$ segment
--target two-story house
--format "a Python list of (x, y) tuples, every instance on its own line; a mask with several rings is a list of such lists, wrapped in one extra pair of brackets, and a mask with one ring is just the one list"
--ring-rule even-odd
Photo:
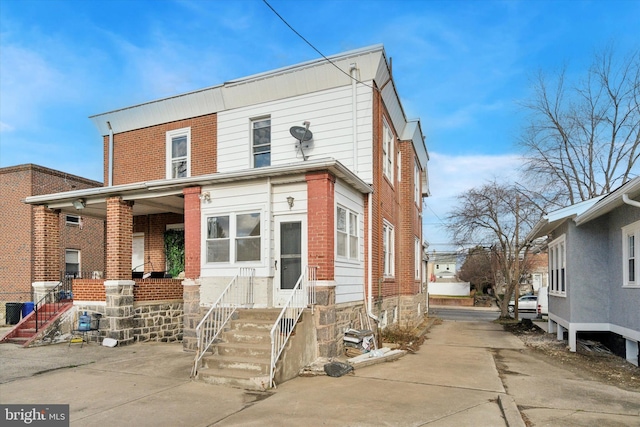
[[(427, 172), (428, 153), (419, 120), (407, 120), (392, 76), (390, 62), (381, 44), (227, 82), (219, 85), (90, 117), (103, 136), (105, 187), (29, 198), (43, 217), (59, 212), (75, 212), (72, 202), (81, 200), (84, 214), (106, 219), (107, 229), (105, 288), (135, 286), (132, 269), (144, 274), (166, 271), (163, 235), (167, 230), (184, 230), (184, 348), (196, 347), (196, 325), (238, 274), (250, 274), (252, 284), (250, 306), (256, 309), (285, 307), (298, 283), (312, 281), (317, 301), (316, 337), (317, 356), (334, 356), (340, 352), (345, 328), (395, 324), (412, 326), (423, 317), (427, 298), (422, 291), (422, 199), (429, 194)], [(124, 341), (136, 339), (125, 330), (126, 322), (113, 322), (111, 336)], [(41, 280), (47, 280), (47, 271), (41, 271)]]

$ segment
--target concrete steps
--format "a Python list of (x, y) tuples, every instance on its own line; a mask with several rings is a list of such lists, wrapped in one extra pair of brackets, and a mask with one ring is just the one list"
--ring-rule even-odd
[(203, 365), (198, 374), (198, 379), (204, 382), (217, 385), (223, 385), (250, 390), (262, 391), (269, 388), (269, 383), (271, 348), (270, 331), (280, 312), (280, 309), (244, 309), (238, 311), (236, 318), (231, 321), (227, 330), (221, 334), (221, 342), (214, 344), (213, 350), (214, 354), (203, 358)]
[(73, 306), (73, 301), (66, 301), (61, 305), (51, 304), (46, 304), (38, 310), (38, 319), (47, 319), (44, 324), (40, 325), (36, 333), (36, 312), (34, 311), (21, 320), (15, 327), (0, 339), (0, 343), (12, 343), (27, 346), (39, 335), (41, 336), (54, 321)]

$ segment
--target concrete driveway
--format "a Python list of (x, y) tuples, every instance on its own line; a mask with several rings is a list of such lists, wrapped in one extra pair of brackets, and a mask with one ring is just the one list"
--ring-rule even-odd
[[(552, 370), (528, 351), (517, 337), (503, 331), (500, 325), (488, 322), (445, 322), (430, 329), (427, 341), (416, 354), (409, 354), (396, 361), (358, 368), (354, 374), (336, 378), (323, 376), (300, 377), (280, 385), (271, 393), (254, 393), (190, 381), (189, 375), (193, 354), (184, 353), (180, 344), (143, 343), (119, 348), (102, 347), (94, 343), (81, 347), (77, 344), (24, 349), (11, 344), (0, 345), (0, 403), (43, 404), (65, 403), (70, 405), (70, 417), (72, 426), (236, 426), (240, 425), (281, 426), (317, 425), (366, 426), (524, 426), (513, 400), (536, 425), (591, 425), (596, 416), (625, 425), (636, 425), (640, 410), (640, 395), (615, 389), (606, 390)], [(572, 395), (591, 408), (586, 417), (571, 416)], [(567, 416), (575, 424), (553, 423)], [(511, 411), (511, 416), (505, 416), (498, 399)], [(592, 401), (606, 396), (606, 400), (595, 406)], [(582, 407), (575, 403), (573, 414)]]

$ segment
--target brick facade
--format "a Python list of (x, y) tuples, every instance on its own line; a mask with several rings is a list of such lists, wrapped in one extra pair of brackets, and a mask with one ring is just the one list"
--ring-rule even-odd
[(335, 177), (327, 172), (320, 172), (316, 173), (310, 173), (306, 175), (308, 203), (307, 209), (308, 223), (308, 265), (318, 266), (317, 280), (334, 280), (335, 261), (334, 256), (334, 235), (335, 231), (334, 220)]
[[(81, 216), (82, 228), (78, 225), (67, 225), (64, 214), (50, 216), (46, 221), (58, 221), (57, 228), (58, 247), (56, 253), (49, 253), (47, 261), (38, 261), (34, 246), (36, 238), (35, 225), (36, 208), (22, 202), (26, 197), (82, 189), (101, 187), (102, 183), (33, 164), (22, 165), (0, 168), (0, 192), (2, 199), (0, 206), (0, 246), (11, 249), (3, 251), (0, 255), (0, 323), (4, 323), (2, 315), (6, 301), (32, 301), (32, 284), (36, 279), (36, 260), (39, 264), (38, 280), (45, 278), (56, 281), (60, 279), (60, 272), (65, 270), (65, 249), (78, 249), (81, 254), (81, 271), (104, 271), (104, 220)], [(54, 248), (44, 235), (40, 235), (40, 250), (54, 251)], [(40, 217), (40, 221), (44, 221), (44, 217)], [(41, 233), (51, 233), (45, 230)], [(44, 268), (49, 269), (45, 274)]]
[[(186, 119), (140, 129), (119, 133), (113, 135), (113, 161), (114, 165), (113, 174), (113, 185), (117, 185), (161, 179), (166, 179), (166, 133), (173, 130), (185, 128), (191, 128), (191, 176), (196, 176), (214, 173), (217, 171), (217, 114), (211, 114), (204, 116)], [(109, 136), (105, 136), (103, 140), (104, 146), (104, 180), (108, 182), (109, 162)]]
[(184, 211), (185, 235), (185, 277), (192, 279), (199, 278), (200, 274), (201, 256), (201, 210), (199, 196), (202, 192), (200, 187), (185, 188), (183, 192), (185, 203)]
[(131, 280), (132, 240), (133, 221), (132, 210), (132, 202), (124, 201), (118, 197), (114, 197), (107, 200), (107, 231), (106, 254), (107, 261), (106, 278), (110, 280), (116, 280), (120, 279), (127, 280)]

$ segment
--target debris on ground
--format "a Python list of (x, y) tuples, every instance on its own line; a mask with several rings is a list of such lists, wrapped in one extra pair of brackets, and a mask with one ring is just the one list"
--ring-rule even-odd
[(354, 357), (371, 351), (376, 349), (376, 345), (374, 336), (372, 330), (362, 330), (349, 328), (344, 333), (343, 341), (345, 354), (348, 357)]
[(352, 365), (342, 362), (334, 361), (324, 365), (324, 370), (327, 375), (331, 377), (340, 377), (354, 371), (354, 369)]
[(610, 355), (614, 354), (607, 347), (596, 341), (577, 339), (577, 345), (582, 351), (596, 355), (601, 354)]
[(424, 342), (425, 338), (424, 334), (420, 335), (416, 333), (415, 329), (403, 328), (396, 326), (390, 326), (381, 331), (382, 342), (397, 344), (396, 348), (402, 350), (412, 353), (415, 353)]

